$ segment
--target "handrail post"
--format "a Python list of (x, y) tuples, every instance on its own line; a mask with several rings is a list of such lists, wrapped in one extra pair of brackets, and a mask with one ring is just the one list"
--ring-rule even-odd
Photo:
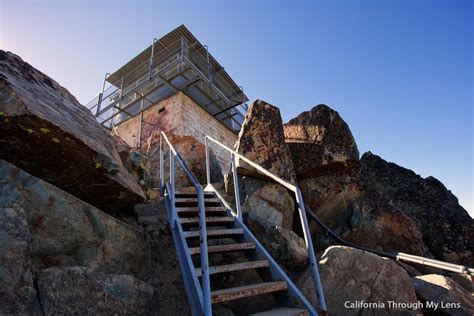
[(95, 116), (97, 117), (100, 111), (101, 105), (103, 94), (103, 92), (101, 92), (100, 94), (99, 92), (97, 105), (96, 112)]
[(196, 191), (198, 199), (199, 224), (200, 244), (200, 255), (202, 275), (203, 309), (204, 315), (208, 316), (212, 315), (210, 284), (209, 270), (208, 255), (207, 234), (206, 227), (206, 220), (204, 196), (204, 191), (201, 185), (195, 184)]
[(205, 150), (206, 168), (206, 178), (208, 186), (211, 182), (210, 169), (210, 160), (209, 151), (208, 140), (206, 136), (205, 141)]
[(120, 107), (123, 95), (123, 88), (124, 80), (124, 76), (122, 76), (121, 81), (120, 87), (119, 100), (119, 107)]
[(185, 65), (183, 63), (185, 59), (185, 53), (186, 45), (185, 38), (182, 36), (181, 35), (180, 41), (179, 56), (180, 62), (178, 65), (178, 71), (181, 72), (184, 68)]
[[(123, 107), (122, 106), (123, 94), (124, 76), (122, 76), (121, 80), (119, 96), (119, 100), (117, 106), (119, 108)], [(110, 122), (111, 122), (111, 126), (114, 125), (114, 120), (118, 121), (116, 123), (120, 122), (119, 121), (120, 116), (122, 116), (120, 113), (119, 115), (114, 117)]]
[(155, 37), (152, 42), (151, 50), (151, 54), (149, 62), (148, 70), (149, 74), (149, 80), (151, 79), (152, 75), (152, 67), (154, 52), (154, 47), (155, 43), (157, 40)]
[(160, 164), (159, 168), (160, 174), (160, 191), (163, 196), (164, 190), (164, 164), (163, 145), (163, 137), (160, 133), (160, 157), (159, 155), (160, 160)]
[(175, 185), (174, 164), (174, 158), (173, 153), (170, 149), (170, 184), (171, 190), (170, 194), (171, 208), (172, 212), (171, 213), (171, 229), (174, 229), (176, 224), (175, 221), (176, 221), (175, 196)]
[(299, 213), (303, 231), (305, 241), (307, 248), (310, 264), (311, 272), (313, 279), (315, 283), (316, 290), (319, 301), (319, 306), (323, 311), (327, 311), (324, 294), (320, 277), (318, 269), (318, 266), (313, 246), (312, 241), (311, 235), (306, 215), (306, 211), (300, 189), (297, 187), (295, 187), (295, 191), (296, 201), (298, 205)]
[(180, 41), (180, 58), (184, 58), (185, 53), (184, 48), (185, 50), (185, 41), (183, 36), (181, 36)]
[(144, 99), (142, 98), (140, 102), (140, 118), (138, 143), (138, 148), (141, 148), (142, 137), (143, 129), (144, 114), (143, 113)]
[(104, 77), (104, 79), (101, 93), (103, 94), (105, 91), (105, 86), (107, 79), (110, 75), (109, 73), (106, 73)]
[(235, 199), (237, 214), (238, 218), (242, 220), (242, 214), (240, 202), (240, 195), (238, 181), (238, 177), (236, 167), (236, 161), (235, 154), (231, 153), (233, 181), (234, 183), (234, 187)]
[(207, 70), (208, 72), (208, 79), (211, 83), (212, 82), (211, 69), (210, 59), (208, 46), (206, 45), (204, 45), (204, 47), (206, 51)]
[(109, 73), (106, 73), (104, 77), (102, 89), (101, 93), (99, 95), (98, 104), (97, 109), (96, 116), (99, 114), (102, 101), (102, 98), (105, 91), (105, 87), (107, 79), (110, 75)]

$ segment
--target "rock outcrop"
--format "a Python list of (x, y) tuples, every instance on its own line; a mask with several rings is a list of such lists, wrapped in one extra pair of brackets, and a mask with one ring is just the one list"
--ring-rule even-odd
[[(110, 216), (69, 194), (39, 179), (4, 161), (0, 161), (0, 294), (2, 298), (0, 314), (94, 314), (98, 313), (113, 314), (160, 314), (166, 311), (173, 315), (185, 315), (190, 313), (173, 241), (167, 220), (163, 202), (149, 202), (135, 207), (139, 222), (147, 229), (140, 229), (136, 222), (133, 226)], [(33, 284), (34, 278), (38, 285), (36, 292)], [(68, 303), (74, 294), (74, 302)], [(117, 305), (106, 307), (104, 303)], [(38, 295), (41, 299), (41, 305), (37, 299)], [(88, 301), (88, 295), (93, 297)]]
[[(296, 183), (295, 174), (293, 168), (293, 163), (289, 149), (285, 142), (282, 120), (279, 109), (261, 100), (257, 100), (253, 102), (248, 111), (240, 131), (238, 140), (235, 145), (235, 150), (240, 154), (280, 177), (281, 178), (292, 183)], [(239, 173), (246, 173), (255, 176), (261, 176), (254, 168), (242, 161), (238, 161)]]
[(267, 231), (267, 240), (264, 242), (273, 258), (277, 259), (277, 262), (283, 265), (291, 271), (298, 271), (304, 269), (309, 263), (308, 253), (304, 239), (300, 238), (297, 234), (290, 230), (280, 227), (276, 227)]
[(116, 148), (114, 139), (95, 120), (91, 113), (76, 100), (68, 91), (53, 80), (10, 52), (0, 51), (0, 159), (4, 159), (16, 165), (24, 170), (57, 186), (87, 202), (106, 211), (129, 210), (134, 204), (143, 200), (144, 195), (139, 185), (123, 166)]
[(0, 209), (20, 209), (24, 210), (31, 240), (29, 244), (29, 253), (34, 266), (39, 269), (55, 266), (89, 266), (101, 271), (112, 273), (129, 273), (140, 277), (144, 275), (149, 261), (150, 250), (144, 233), (139, 231), (133, 227), (108, 215), (88, 204), (44, 181), (39, 179), (0, 159)]
[(292, 232), (295, 204), (293, 196), (281, 185), (254, 178), (247, 176), (243, 176), (239, 181), (239, 192), (242, 205), (241, 208), (245, 222), (264, 246), (276, 259), (280, 263), (292, 268), (299, 270), (307, 264), (307, 259), (301, 250), (299, 237)]
[(183, 315), (191, 315), (191, 308), (186, 293), (177, 255), (167, 216), (164, 200), (159, 202), (155, 202), (137, 205), (136, 210), (139, 216), (139, 221), (150, 232), (151, 254), (151, 268), (145, 281), (156, 288), (158, 292), (159, 299), (156, 303), (156, 314)]
[[(300, 181), (300, 186), (305, 203), (309, 205), (311, 209), (317, 213), (318, 218), (348, 242), (374, 249), (389, 251), (399, 251), (416, 255), (430, 255), (423, 241), (423, 237), (415, 221), (391, 204), (377, 191), (369, 188), (365, 188), (356, 170), (343, 173), (326, 174), (318, 177), (308, 178)], [(328, 247), (333, 241), (312, 221), (311, 228), (319, 243)]]
[(296, 173), (299, 178), (305, 178), (337, 171), (347, 170), (355, 165), (359, 158), (359, 153), (355, 141), (349, 128), (344, 120), (340, 117), (339, 113), (325, 105), (321, 104), (313, 108), (309, 111), (302, 113), (284, 125), (284, 133), (286, 142), (291, 152)]
[[(428, 314), (447, 315), (474, 315), (474, 297), (467, 292), (458, 284), (450, 278), (442, 275), (431, 274), (411, 278), (417, 296), (424, 304), (424, 313)], [(432, 306), (427, 305), (433, 303), (437, 303), (436, 309)]]
[[(168, 132), (166, 134), (169, 140), (173, 145), (177, 152), (182, 158), (201, 184), (206, 184), (206, 162), (205, 146), (193, 137), (189, 136), (176, 135)], [(142, 149), (148, 159), (152, 186), (159, 187), (160, 171), (160, 159), (159, 155), (160, 145), (160, 134), (157, 132), (153, 132)], [(210, 160), (211, 182), (222, 182), (222, 172), (218, 161), (214, 154), (210, 151)], [(193, 185), (177, 161), (175, 159), (175, 182), (177, 187), (187, 187)], [(165, 179), (169, 179), (169, 157), (168, 146), (163, 139), (163, 148), (165, 152), (164, 157), (164, 175)]]
[[(353, 212), (355, 200), (360, 197), (361, 193), (360, 181), (358, 179), (356, 173), (352, 170), (346, 173), (341, 173), (327, 174), (316, 177), (307, 178), (299, 181), (299, 185), (304, 201), (316, 214), (320, 220), (339, 235), (351, 230), (352, 226), (350, 220)], [(317, 244), (327, 246), (331, 245), (332, 241), (320, 228), (314, 221), (309, 221), (314, 238), (317, 237)]]
[(364, 191), (358, 200), (354, 202), (352, 213), (348, 220), (349, 230), (342, 234), (343, 238), (352, 243), (374, 249), (388, 251), (399, 251), (416, 255), (431, 256), (423, 241), (423, 236), (416, 222), (401, 210), (392, 206), (382, 195), (377, 192), (369, 191)]
[(146, 283), (128, 275), (111, 275), (102, 273), (88, 267), (54, 267), (38, 271), (38, 289), (44, 313), (48, 315), (148, 315), (157, 314), (156, 307), (159, 297), (155, 289)]
[(422, 235), (423, 242), (434, 257), (444, 261), (474, 266), (474, 221), (463, 207), (459, 205), (457, 198), (438, 180), (433, 177), (422, 178), (410, 170), (388, 162), (373, 154), (367, 152), (363, 157), (359, 169), (360, 176), (364, 184), (364, 191), (377, 191), (384, 200), (415, 222)]
[[(454, 195), (433, 177), (423, 179), (412, 171), (388, 162), (370, 152), (364, 154), (356, 167), (353, 170), (304, 179), (299, 184), (305, 201), (317, 214), (320, 219), (346, 240), (362, 246), (388, 251), (400, 251), (439, 259), (445, 261), (473, 266), (474, 241), (474, 221), (460, 205)], [(319, 234), (318, 239), (328, 245), (327, 237)]]
[(147, 156), (141, 153), (139, 149), (134, 149), (130, 147), (121, 139), (116, 135), (114, 135), (114, 139), (116, 140), (118, 145), (117, 148), (122, 162), (124, 166), (127, 170), (135, 179), (140, 185), (145, 193), (152, 189), (150, 171), (150, 163)]
[[(280, 263), (300, 269), (307, 264), (307, 258), (300, 251), (298, 236), (292, 234), (295, 205), (294, 196), (283, 186), (275, 182), (240, 159), (237, 164), (238, 173), (245, 176), (239, 178), (239, 192), (244, 219), (257, 237), (271, 253), (277, 256)], [(295, 184), (296, 178), (293, 168), (293, 164), (289, 150), (285, 142), (282, 122), (279, 109), (261, 100), (256, 100), (250, 106), (239, 134), (239, 137), (234, 147), (237, 152), (288, 182)], [(226, 190), (228, 194), (233, 196), (233, 180), (230, 176), (226, 181)]]
[(470, 295), (474, 297), (474, 275), (468, 274), (453, 273), (455, 272), (447, 274), (447, 276), (453, 280), (467, 291)]
[[(389, 301), (415, 305), (418, 301), (413, 289), (410, 278), (405, 270), (392, 261), (364, 251), (342, 246), (336, 246), (326, 249), (319, 262), (320, 273), (329, 313), (331, 315), (372, 315), (376, 312), (381, 314), (406, 315), (417, 313), (408, 309), (392, 308), (388, 307)], [(303, 291), (313, 304), (317, 307), (317, 298), (309, 267), (298, 282)], [(378, 306), (370, 308), (359, 306), (346, 307), (348, 303), (362, 302), (374, 304), (384, 303), (384, 307)]]
[(268, 183), (264, 181), (248, 177), (243, 177), (242, 182), (239, 188), (241, 192), (242, 211), (248, 218), (256, 221), (266, 229), (277, 226), (283, 227), (288, 229), (292, 229), (293, 223), (293, 217), (295, 205), (293, 198), (284, 187), (278, 184)]
[(28, 247), (30, 236), (24, 210), (19, 207), (16, 206), (12, 207), (0, 207), (0, 309), (0, 315), (42, 315), (41, 309), (33, 283), (32, 267)]

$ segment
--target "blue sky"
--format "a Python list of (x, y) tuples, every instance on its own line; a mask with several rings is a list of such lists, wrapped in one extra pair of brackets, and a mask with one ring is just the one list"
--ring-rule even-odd
[(473, 2), (457, 0), (299, 1), (153, 1), (0, 0), (0, 47), (14, 52), (64, 85), (85, 104), (99, 92), (104, 74), (117, 69), (151, 43), (153, 37), (159, 37), (181, 24), (185, 24), (222, 64), (238, 84), (243, 85), (250, 100), (259, 98), (280, 107), (284, 122), (317, 104), (324, 103), (337, 110), (348, 123), (356, 139), (360, 152), (370, 151), (410, 169), (425, 177), (431, 175), (439, 179), (460, 199), (460, 203), (473, 214)]

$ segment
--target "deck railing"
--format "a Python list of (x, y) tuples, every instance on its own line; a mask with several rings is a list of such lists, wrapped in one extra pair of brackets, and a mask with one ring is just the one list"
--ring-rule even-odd
[[(236, 87), (222, 75), (223, 68), (217, 70), (210, 61), (210, 57), (207, 47), (189, 43), (182, 37), (159, 51), (152, 48), (150, 58), (128, 72), (120, 78), (113, 78), (111, 74), (106, 74), (101, 93), (85, 105), (96, 117), (98, 122), (109, 128), (121, 123), (137, 115), (151, 106), (180, 91), (187, 93), (193, 86), (207, 98), (212, 100), (207, 104), (199, 104), (207, 110), (212, 103), (219, 109), (211, 114), (235, 131), (239, 130), (247, 110), (246, 99), (242, 87)], [(156, 39), (154, 39), (152, 47), (155, 47)]]

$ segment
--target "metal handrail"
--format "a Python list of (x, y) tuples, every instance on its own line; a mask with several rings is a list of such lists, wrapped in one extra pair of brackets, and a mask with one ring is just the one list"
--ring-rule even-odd
[[(138, 90), (142, 89), (155, 79), (159, 77), (160, 75), (161, 74), (171, 69), (179, 63), (179, 61), (176, 61), (176, 62), (169, 65), (165, 68), (159, 73), (155, 75), (151, 78), (148, 78), (147, 81), (142, 82), (142, 83), (122, 96), (122, 99), (125, 99), (131, 96), (136, 94)], [(99, 111), (98, 110), (97, 114), (100, 115), (111, 109), (118, 105), (121, 106), (121, 110), (125, 110), (135, 101), (131, 101), (128, 105), (122, 106), (120, 104), (121, 100), (117, 99), (103, 108)], [(108, 118), (103, 121), (106, 122), (111, 119), (119, 113), (115, 113)]]
[(313, 220), (327, 232), (330, 237), (340, 244), (350, 247), (366, 251), (380, 256), (385, 257), (396, 260), (400, 260), (419, 264), (433, 267), (445, 270), (459, 273), (464, 274), (469, 274), (474, 275), (474, 268), (466, 267), (468, 266), (454, 264), (433, 259), (409, 254), (401, 252), (386, 252), (372, 249), (356, 245), (346, 241), (340, 237), (331, 229), (321, 221), (307, 205), (305, 205), (306, 213), (311, 217), (309, 218)]
[[(171, 229), (177, 229), (182, 232), (181, 224), (176, 210), (175, 199), (174, 159), (176, 159), (183, 170), (192, 183), (196, 190), (198, 202), (199, 221), (200, 253), (202, 276), (202, 300), (201, 305), (203, 314), (206, 316), (212, 316), (210, 284), (208, 257), (206, 222), (204, 195), (204, 190), (202, 186), (173, 146), (164, 132), (160, 132), (160, 186), (163, 191), (165, 188), (164, 173), (163, 175), (164, 167), (163, 140), (167, 143), (169, 148), (170, 170), (170, 190), (169, 195), (171, 204), (170, 221)], [(197, 280), (197, 275), (193, 265), (193, 267), (189, 267), (193, 275)], [(180, 233), (181, 239), (185, 241), (184, 236)], [(190, 258), (189, 253), (187, 254), (189, 263)]]
[(236, 158), (239, 158), (260, 172), (293, 192), (295, 196), (298, 207), (305, 242), (310, 263), (310, 267), (316, 290), (319, 301), (319, 306), (323, 311), (327, 311), (324, 294), (320, 278), (315, 254), (309, 227), (306, 216), (306, 211), (301, 192), (298, 187), (282, 179), (254, 162), (250, 160), (216, 140), (209, 136), (205, 136), (206, 160), (206, 167), (207, 183), (210, 184), (210, 169), (209, 148), (208, 141), (211, 141), (227, 151), (231, 154), (232, 170), (234, 182), (234, 191), (236, 203), (237, 218), (242, 219), (242, 213), (240, 205), (240, 196), (238, 186), (238, 181), (236, 167)]
[(312, 304), (298, 288), (295, 284), (289, 277), (286, 273), (278, 264), (275, 260), (265, 248), (259, 241), (249, 228), (245, 225), (242, 219), (238, 218), (236, 214), (229, 203), (225, 200), (221, 194), (212, 184), (208, 184), (205, 189), (205, 191), (213, 192), (217, 197), (222, 202), (224, 206), (235, 218), (235, 222), (238, 227), (244, 230), (244, 234), (249, 240), (255, 244), (257, 252), (258, 250), (264, 258), (269, 261), (270, 265), (270, 273), (275, 277), (282, 280), (287, 283), (288, 287), (288, 291), (290, 295), (301, 302), (307, 309), (310, 315), (317, 316), (318, 314), (316, 310)]

